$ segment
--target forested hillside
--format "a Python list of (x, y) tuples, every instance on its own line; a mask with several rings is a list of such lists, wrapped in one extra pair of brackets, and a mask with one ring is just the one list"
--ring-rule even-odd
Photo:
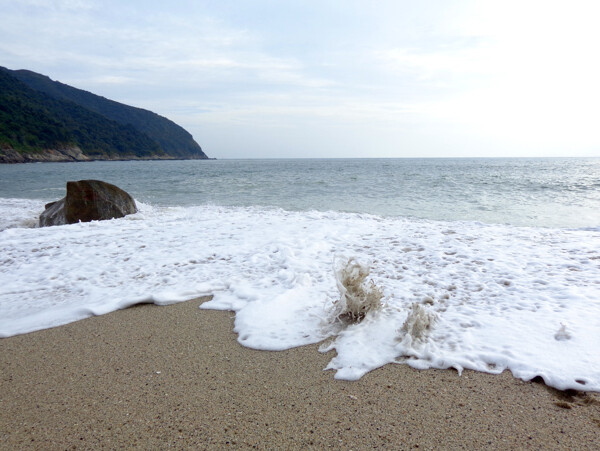
[(0, 149), (11, 149), (21, 154), (31, 155), (50, 150), (78, 147), (88, 159), (169, 158), (186, 158), (203, 159), (207, 158), (190, 134), (174, 123), (152, 112), (124, 105), (51, 80), (47, 77), (28, 71), (12, 71), (0, 67)]

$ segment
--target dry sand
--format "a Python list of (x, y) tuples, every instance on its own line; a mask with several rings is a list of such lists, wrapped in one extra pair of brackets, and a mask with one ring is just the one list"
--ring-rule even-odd
[(280, 352), (262, 352), (240, 347), (232, 330), (232, 313), (198, 310), (201, 299), (166, 307), (143, 305), (51, 329), (0, 340), (0, 449), (111, 449), (128, 448), (151, 449), (223, 449), (325, 449), (600, 449), (600, 393), (558, 392), (540, 383), (519, 381), (507, 373), (494, 375), (465, 371), (461, 377), (453, 370), (416, 371), (405, 365), (389, 365), (372, 372), (356, 382), (334, 381), (332, 372), (322, 371), (331, 356), (319, 353), (317, 345)]

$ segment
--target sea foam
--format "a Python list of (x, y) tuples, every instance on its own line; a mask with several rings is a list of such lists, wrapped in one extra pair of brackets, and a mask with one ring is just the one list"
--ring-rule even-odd
[(44, 202), (39, 200), (19, 199), (12, 199), (0, 198), (0, 212), (2, 216), (0, 219), (0, 231), (10, 228), (17, 228), (22, 227), (27, 228), (36, 227), (38, 224), (38, 216), (44, 209)]
[[(157, 208), (139, 203), (140, 212), (122, 219), (45, 228), (22, 228), (35, 223), (32, 203), (2, 199), (0, 210), (12, 210), (10, 222), (0, 233), (0, 332), (1, 338), (55, 326), (144, 302), (168, 304), (206, 295), (215, 296), (201, 308), (235, 310), (235, 330), (242, 345), (262, 350), (280, 350), (322, 341), (321, 351), (337, 351), (326, 368), (336, 371), (335, 378), (354, 380), (387, 363), (404, 363), (416, 368), (465, 368), (494, 373), (509, 369), (516, 377), (528, 380), (540, 375), (551, 387), (600, 391), (600, 231), (512, 227), (468, 222), (445, 222), (330, 212), (291, 212), (277, 209), (213, 207)], [(358, 322), (341, 322), (335, 306), (340, 299), (334, 259), (341, 254), (371, 268), (367, 282), (381, 290), (381, 308), (372, 309)]]

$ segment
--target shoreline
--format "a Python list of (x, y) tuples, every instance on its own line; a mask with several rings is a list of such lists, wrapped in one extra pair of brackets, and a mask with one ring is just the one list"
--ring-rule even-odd
[(161, 307), (145, 304), (53, 328), (0, 340), (0, 449), (163, 448), (220, 449), (229, 446), (233, 448), (280, 449), (452, 448), (487, 449), (595, 449), (600, 431), (600, 393), (561, 392), (536, 382), (523, 382), (508, 372), (495, 375), (465, 370), (460, 377), (454, 370), (415, 370), (406, 365), (386, 365), (353, 382), (333, 380), (333, 372), (323, 370), (332, 355), (319, 353), (317, 344), (278, 352), (257, 351), (240, 346), (233, 331), (233, 313), (198, 309), (207, 298)]
[(18, 151), (11, 148), (0, 148), (0, 164), (45, 163), (71, 163), (101, 161), (172, 161), (195, 160), (216, 160), (216, 158), (203, 158), (192, 155), (185, 157), (181, 156), (163, 155), (155, 155), (140, 157), (133, 155), (122, 155), (122, 157), (114, 157), (107, 155), (102, 155), (90, 156), (86, 155), (77, 147), (69, 147), (62, 149), (45, 149), (37, 151)]

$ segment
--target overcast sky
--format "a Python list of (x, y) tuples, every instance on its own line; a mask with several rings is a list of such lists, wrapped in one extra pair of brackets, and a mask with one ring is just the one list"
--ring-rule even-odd
[(166, 116), (186, 128), (209, 156), (219, 158), (328, 157), (571, 156), (600, 156), (600, 1), (487, 1), (219, 0), (212, 1), (96, 0), (1, 0), (0, 65), (13, 69), (30, 69), (67, 84)]

